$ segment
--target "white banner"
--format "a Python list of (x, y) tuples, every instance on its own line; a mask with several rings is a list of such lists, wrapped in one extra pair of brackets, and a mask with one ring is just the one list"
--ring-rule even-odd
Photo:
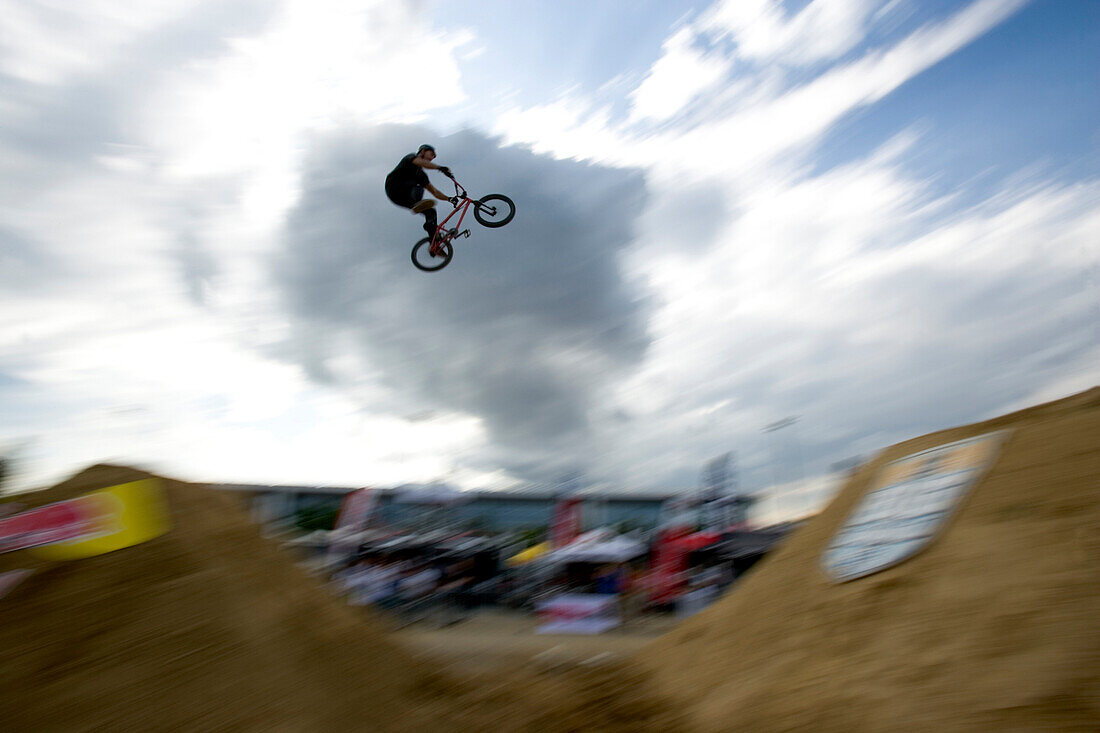
[(892, 566), (909, 558), (927, 545), (942, 529), (968, 491), (979, 481), (996, 459), (1001, 443), (1008, 437), (1008, 431), (1000, 431), (954, 442), (898, 459), (883, 467), (861, 501), (829, 544), (821, 559), (824, 570), (836, 581), (853, 580)]
[(536, 629), (536, 633), (579, 634), (598, 634), (620, 625), (617, 595), (573, 594), (562, 594), (537, 604), (536, 609), (541, 625)]

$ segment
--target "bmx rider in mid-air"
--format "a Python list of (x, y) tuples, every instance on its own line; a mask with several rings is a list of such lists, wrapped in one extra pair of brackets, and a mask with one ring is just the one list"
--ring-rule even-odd
[(385, 190), (388, 198), (397, 205), (409, 209), (416, 214), (423, 214), (425, 218), (424, 229), (430, 238), (435, 235), (437, 226), (437, 216), (433, 200), (424, 198), (425, 188), (438, 199), (456, 204), (457, 199), (447, 196), (431, 184), (424, 169), (436, 169), (451, 178), (451, 173), (448, 167), (435, 164), (436, 153), (433, 146), (425, 144), (420, 146), (417, 152), (405, 155), (394, 169), (388, 175), (385, 182)]

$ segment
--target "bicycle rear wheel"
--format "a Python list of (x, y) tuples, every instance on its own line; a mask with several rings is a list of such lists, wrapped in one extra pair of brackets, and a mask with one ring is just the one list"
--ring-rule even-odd
[(430, 238), (426, 237), (415, 244), (410, 255), (413, 263), (420, 270), (429, 272), (440, 270), (448, 264), (453, 257), (453, 248), (449, 242), (440, 245), (440, 255), (433, 256), (430, 251)]
[(513, 219), (515, 214), (515, 206), (513, 201), (507, 196), (500, 194), (490, 194), (474, 202), (474, 215), (477, 221), (484, 226), (491, 228), (497, 228), (505, 225)]

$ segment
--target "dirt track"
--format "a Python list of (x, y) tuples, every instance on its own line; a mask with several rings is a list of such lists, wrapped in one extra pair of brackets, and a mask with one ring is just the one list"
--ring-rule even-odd
[(442, 629), (434, 630), (419, 626), (411, 626), (397, 632), (396, 637), (408, 648), (427, 659), (441, 662), (455, 671), (487, 672), (534, 660), (540, 665), (553, 665), (559, 663), (578, 664), (602, 654), (620, 659), (631, 656), (653, 640), (672, 629), (678, 622), (670, 615), (648, 616), (625, 628), (597, 635), (549, 635), (536, 633), (537, 620), (527, 613), (483, 610), (464, 622)]

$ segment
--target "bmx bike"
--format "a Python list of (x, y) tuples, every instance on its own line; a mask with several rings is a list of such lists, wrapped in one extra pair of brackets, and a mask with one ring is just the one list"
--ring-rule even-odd
[[(471, 199), (458, 181), (451, 175), (451, 179), (455, 186), (455, 197), (454, 210), (438, 225), (434, 236), (421, 239), (412, 247), (411, 258), (414, 266), (423, 271), (437, 271), (445, 267), (452, 260), (454, 252), (453, 242), (460, 237), (470, 238), (470, 229), (460, 229), (467, 212), (472, 206), (474, 218), (485, 227), (498, 228), (507, 224), (515, 217), (515, 203), (508, 197), (502, 194), (490, 194), (477, 199)], [(453, 225), (448, 223), (458, 214), (458, 219)]]

